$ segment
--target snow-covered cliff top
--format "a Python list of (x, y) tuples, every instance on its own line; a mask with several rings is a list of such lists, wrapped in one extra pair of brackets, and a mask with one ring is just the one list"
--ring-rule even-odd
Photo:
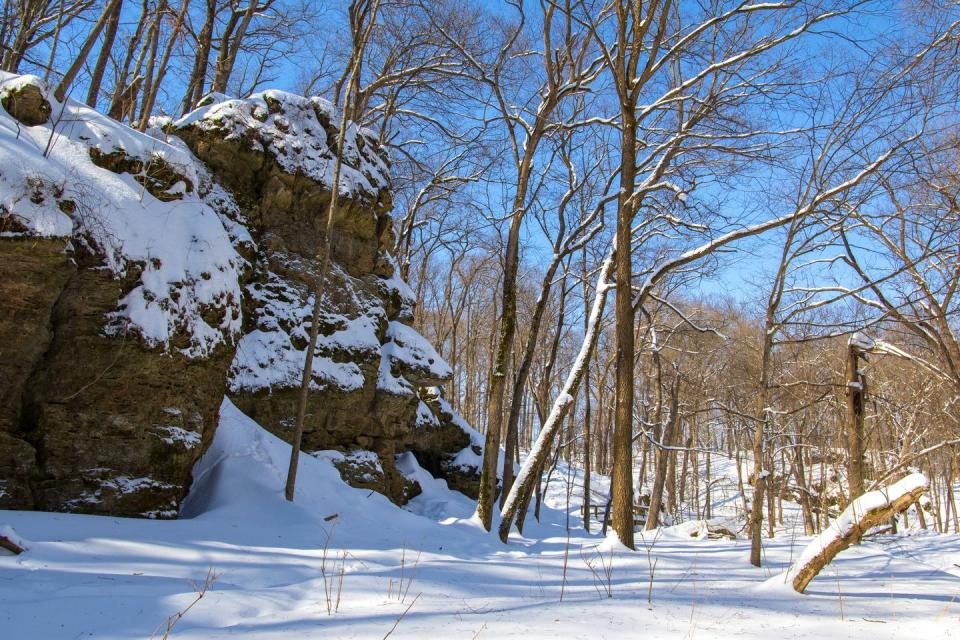
[[(235, 250), (234, 242), (249, 242), (249, 234), (229, 217), (237, 209), (228, 195), (211, 183), (204, 169), (178, 140), (165, 138), (161, 131), (139, 133), (73, 100), (59, 104), (43, 81), (35, 77), (0, 73), (0, 96), (11, 96), (30, 86), (40, 91), (52, 107), (48, 123), (27, 127), (0, 108), (0, 228), (5, 236), (67, 237), (77, 247), (84, 244), (104, 258), (105, 265), (118, 279), (139, 272), (138, 284), (120, 301), (107, 329), (116, 332), (133, 329), (151, 346), (168, 346), (174, 334), (186, 335), (188, 344), (182, 351), (192, 357), (204, 356), (221, 343), (234, 339), (241, 327), (239, 275), (245, 263)], [(144, 185), (152, 167), (162, 167), (177, 178), (163, 194)], [(94, 163), (93, 155), (102, 158), (115, 153), (120, 161), (113, 168), (124, 167), (129, 171), (108, 170)]]
[[(235, 99), (219, 95), (209, 97), (216, 101), (200, 107), (173, 123), (176, 128), (196, 127), (232, 139), (245, 139), (258, 150), (268, 151), (289, 174), (301, 173), (328, 187), (333, 183), (335, 156), (329, 145), (329, 139), (336, 136), (340, 116), (329, 101), (318, 97), (304, 97), (278, 90), (267, 90), (256, 93), (245, 99)], [(340, 178), (340, 194), (346, 197), (376, 197), (378, 190), (390, 188), (389, 166), (386, 154), (377, 144), (372, 132), (349, 122), (346, 132)]]

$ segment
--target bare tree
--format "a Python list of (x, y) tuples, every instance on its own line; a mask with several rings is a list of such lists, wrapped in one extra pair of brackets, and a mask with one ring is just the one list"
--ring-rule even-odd
[[(330, 259), (331, 228), (333, 217), (338, 207), (340, 174), (343, 160), (343, 143), (346, 139), (348, 121), (345, 111), (341, 111), (337, 149), (331, 186), (331, 194), (324, 226), (321, 230), (317, 260), (319, 265), (313, 292), (314, 298), (309, 336), (301, 382), (291, 455), (285, 489), (285, 496), (288, 501), (293, 501), (294, 497), (296, 478), (310, 386), (313, 379), (313, 364), (319, 331), (319, 323)], [(353, 53), (350, 59), (350, 74), (359, 73), (366, 45), (377, 19), (380, 0), (355, 0), (350, 6), (350, 20), (353, 37)], [(350, 99), (349, 88), (343, 102), (348, 103)]]
[(105, 6), (99, 17), (87, 35), (74, 61), (64, 74), (53, 94), (59, 102), (64, 100), (73, 82), (86, 62), (88, 56), (104, 27), (114, 14), (116, 7), (122, 0), (110, 0)]
[[(69, 2), (62, 2), (58, 0), (5, 0), (0, 28), (0, 47), (3, 51), (1, 69), (16, 74), (30, 51), (48, 40), (58, 42), (61, 30), (93, 5), (95, 0), (73, 0)], [(55, 43), (51, 48), (55, 51)]]
[[(487, 393), (487, 427), (477, 512), (486, 529), (490, 530), (497, 490), (497, 471), (508, 370), (516, 334), (517, 277), (520, 261), (520, 236), (524, 219), (529, 207), (529, 196), (534, 165), (541, 143), (557, 126), (573, 126), (557, 124), (555, 117), (558, 108), (564, 100), (583, 91), (596, 76), (598, 67), (587, 58), (589, 52), (588, 39), (576, 29), (569, 4), (542, 3), (543, 21), (543, 50), (537, 54), (543, 66), (533, 92), (534, 102), (526, 109), (518, 110), (515, 105), (527, 103), (528, 99), (508, 94), (511, 63), (517, 60), (526, 44), (523, 40), (527, 16), (524, 4), (513, 0), (510, 4), (517, 14), (517, 24), (508, 28), (498, 49), (485, 59), (482, 52), (472, 52), (438, 23), (434, 23), (447, 40), (462, 56), (464, 63), (479, 83), (487, 89), (507, 135), (514, 174), (512, 205), (507, 217), (509, 224), (505, 246), (498, 335), (492, 376)], [(553, 28), (560, 28), (563, 33), (558, 47), (554, 45)]]
[(116, 37), (124, 2), (121, 0), (112, 4), (112, 9), (107, 19), (106, 30), (99, 54), (91, 76), (86, 102), (90, 107), (95, 108), (97, 103), (104, 74)]

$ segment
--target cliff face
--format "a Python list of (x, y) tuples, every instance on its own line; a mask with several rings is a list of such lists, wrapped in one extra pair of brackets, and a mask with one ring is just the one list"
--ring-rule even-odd
[[(426, 402), (426, 388), (441, 384), (452, 375), (448, 366), (428, 342), (412, 328), (414, 298), (408, 286), (398, 278), (391, 252), (394, 245), (388, 160), (369, 133), (351, 124), (347, 130), (339, 185), (341, 206), (335, 211), (331, 233), (331, 270), (327, 277), (318, 353), (314, 365), (303, 449), (373, 450), (376, 460), (360, 453), (337, 460), (343, 474), (360, 486), (378, 487), (399, 503), (418, 490), (397, 471), (393, 458), (417, 443), (421, 449), (450, 457), (471, 445), (469, 432)], [(332, 187), (337, 134), (333, 107), (327, 101), (269, 90), (245, 100), (234, 100), (203, 107), (174, 124), (172, 130), (235, 196), (257, 244), (254, 273), (246, 287), (244, 331), (230, 370), (228, 394), (236, 405), (276, 435), (287, 439), (291, 433), (308, 335), (317, 253)], [(454, 476), (454, 468), (435, 465), (436, 473)]]
[[(273, 433), (289, 439), (309, 328), (319, 235), (331, 193), (336, 134), (332, 107), (323, 100), (273, 92), (207, 105), (181, 120), (140, 134), (75, 103), (57, 104), (40, 81), (24, 76), (0, 76), (0, 271), (0, 431), (0, 508), (28, 508), (161, 517), (173, 517), (189, 487), (191, 468), (212, 439), (223, 394)], [(408, 287), (394, 273), (388, 161), (369, 134), (351, 125), (346, 140), (338, 209), (331, 232), (333, 246), (309, 402), (304, 451), (339, 449), (336, 458), (345, 480), (383, 492), (400, 504), (419, 490), (396, 469), (395, 456), (411, 449), (427, 468), (469, 494), (476, 490), (479, 439), (433, 388), (450, 377), (449, 366), (412, 327), (413, 299)]]

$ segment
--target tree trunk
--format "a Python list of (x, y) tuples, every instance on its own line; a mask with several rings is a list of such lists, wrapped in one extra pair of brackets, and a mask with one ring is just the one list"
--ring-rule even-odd
[[(524, 147), (525, 153), (517, 169), (517, 180), (505, 255), (501, 297), (501, 313), (498, 325), (498, 337), (492, 374), (489, 384), (487, 411), (488, 428), (486, 434), (477, 507), (477, 514), (486, 530), (491, 530), (493, 513), (497, 487), (497, 468), (504, 415), (504, 396), (507, 382), (508, 364), (514, 348), (516, 324), (517, 281), (519, 266), (519, 244), (523, 218), (526, 212), (526, 195), (532, 168), (532, 156), (539, 142), (539, 135), (530, 135)], [(504, 463), (509, 464), (509, 451)]]
[(763, 519), (764, 493), (766, 486), (768, 472), (763, 467), (763, 446), (764, 428), (769, 418), (769, 410), (764, 415), (764, 419), (756, 423), (754, 440), (752, 453), (754, 461), (754, 480), (753, 493), (750, 510), (751, 549), (750, 562), (756, 567), (761, 567), (761, 540)]
[[(228, 24), (229, 29), (225, 29), (216, 63), (215, 75), (211, 91), (225, 93), (243, 40), (249, 28), (250, 23), (257, 11), (262, 9), (259, 4), (259, 0), (251, 0), (242, 15), (234, 11)], [(349, 100), (345, 100), (343, 105), (345, 116), (350, 117)], [(351, 74), (351, 78), (358, 74), (359, 69)], [(358, 66), (360, 61), (355, 61)]]
[(182, 114), (185, 115), (192, 110), (203, 96), (203, 91), (205, 84), (210, 52), (212, 48), (213, 31), (217, 10), (216, 0), (206, 0), (206, 15), (205, 20), (197, 39), (197, 49), (194, 62), (182, 105)]
[(632, 238), (633, 206), (631, 199), (635, 187), (636, 171), (636, 121), (633, 109), (621, 109), (622, 128), (621, 173), (621, 187), (618, 202), (616, 232), (616, 283), (615, 316), (616, 353), (615, 370), (615, 411), (613, 441), (613, 467), (610, 481), (612, 500), (612, 525), (622, 544), (631, 549), (635, 549), (633, 507), (634, 499), (632, 466), (634, 391), (634, 312), (632, 296)]
[(708, 520), (712, 518), (712, 493), (711, 470), (711, 455), (709, 447), (705, 454), (705, 484), (706, 490), (704, 506), (704, 519)]
[(863, 415), (865, 391), (865, 380), (859, 372), (859, 352), (854, 345), (850, 344), (847, 351), (846, 368), (846, 405), (847, 469), (850, 497), (851, 501), (863, 494), (864, 488), (864, 422)]
[(185, 16), (191, 0), (182, 0), (181, 8), (177, 16), (162, 57), (158, 66), (155, 78), (149, 91), (145, 93), (138, 127), (141, 131), (145, 130), (154, 107), (159, 89), (166, 73), (173, 48), (178, 40)]
[(130, 68), (144, 34), (149, 14), (148, 7), (148, 0), (143, 0), (141, 11), (136, 30), (128, 42), (123, 62), (119, 69), (118, 80), (113, 93), (108, 111), (109, 116), (119, 121), (123, 118), (123, 114), (128, 110), (128, 103), (132, 94), (134, 94), (139, 90), (137, 77), (128, 83), (130, 72)]
[[(161, 25), (168, 6), (167, 0), (161, 0), (147, 45), (149, 52), (147, 60), (147, 70), (145, 76), (143, 94), (144, 98), (143, 102), (144, 106), (149, 100), (149, 96), (155, 93), (156, 80), (154, 76), (157, 63), (157, 54), (159, 49)], [(132, 103), (130, 114), (130, 124), (142, 130), (141, 124), (146, 120), (142, 108), (140, 119), (136, 120), (136, 105)]]
[[(64, 21), (64, 8), (65, 0), (59, 0), (57, 19), (52, 38), (47, 66), (44, 72), (44, 81), (49, 82), (50, 75), (54, 68)], [(5, 10), (4, 15), (4, 25), (1, 31), (6, 32), (7, 13)], [(0, 34), (0, 43), (6, 43), (6, 38)]]
[(56, 88), (54, 94), (56, 100), (62, 102), (66, 97), (74, 80), (85, 63), (90, 52), (109, 18), (114, 11), (115, 7), (122, 0), (111, 0), (106, 6), (85, 40), (76, 59), (64, 75), (61, 81)]
[(86, 101), (87, 105), (95, 109), (98, 101), (103, 75), (115, 41), (123, 4), (123, 0), (118, 0), (108, 18), (104, 38), (98, 58), (92, 73)]
[[(293, 501), (295, 493), (295, 485), (306, 413), (306, 406), (312, 379), (313, 363), (319, 330), (319, 317), (325, 288), (331, 250), (331, 240), (330, 227), (338, 205), (339, 183), (343, 160), (343, 150), (348, 122), (342, 111), (337, 140), (338, 141), (331, 186), (331, 194), (321, 235), (318, 239), (318, 256), (319, 268), (316, 274), (314, 290), (314, 301), (310, 331), (298, 398), (297, 412), (294, 428), (294, 435), (285, 488), (285, 496), (288, 501)], [(348, 68), (350, 73), (355, 73), (358, 68), (366, 46), (366, 37), (354, 41)], [(370, 15), (371, 23), (375, 22), (380, 0), (375, 0)]]
[(528, 504), (530, 496), (534, 490), (537, 478), (536, 470), (544, 464), (549, 453), (551, 444), (561, 426), (571, 405), (585, 371), (588, 366), (600, 332), (600, 325), (607, 294), (612, 287), (609, 281), (614, 265), (614, 255), (608, 255), (600, 269), (597, 282), (588, 328), (576, 359), (559, 394), (555, 400), (549, 414), (543, 423), (538, 437), (518, 475), (515, 483), (508, 495), (501, 513), (501, 521), (499, 534), (502, 541), (507, 542), (510, 529), (520, 507)]
[(774, 481), (773, 471), (774, 467), (771, 459), (769, 467), (770, 471), (768, 472), (766, 497), (767, 503), (767, 538), (774, 538), (775, 534), (776, 513), (775, 506), (775, 497), (776, 485)]
[(799, 499), (802, 511), (804, 523), (805, 535), (813, 535), (815, 531), (815, 525), (810, 502), (810, 494), (804, 470), (802, 447), (803, 441), (799, 435), (794, 445), (795, 461), (793, 467), (795, 480), (797, 483), (799, 494)]
[(840, 552), (847, 548), (871, 528), (888, 521), (917, 502), (922, 494), (929, 490), (928, 480), (921, 474), (915, 473), (886, 488), (866, 494), (850, 503), (840, 516), (804, 549), (796, 563), (790, 567), (786, 575), (795, 591), (802, 594), (810, 582)]
[[(591, 482), (592, 465), (591, 456), (591, 418), (591, 393), (589, 371), (589, 364), (584, 373), (584, 421), (583, 430), (584, 434), (583, 449), (584, 468), (583, 495), (583, 524), (586, 532), (590, 534)], [(584, 332), (588, 331), (589, 313), (586, 259), (586, 253), (584, 248), (583, 263), (583, 296), (585, 309), (584, 318)]]
[(670, 415), (662, 437), (662, 447), (658, 447), (656, 454), (656, 464), (654, 482), (651, 492), (647, 517), (644, 529), (649, 531), (654, 529), (660, 524), (659, 515), (662, 503), (663, 494), (666, 483), (671, 452), (668, 447), (672, 446), (679, 423), (679, 380), (675, 380), (671, 387), (670, 408)]
[[(517, 439), (521, 405), (526, 396), (525, 391), (528, 378), (536, 353), (536, 349), (545, 310), (548, 303), (553, 280), (560, 263), (559, 256), (555, 255), (542, 280), (540, 292), (530, 323), (529, 333), (523, 355), (520, 363), (516, 370), (510, 409), (508, 418), (506, 438), (507, 448), (518, 448)], [(503, 489), (500, 502), (501, 510), (507, 494), (512, 487), (514, 480), (514, 472), (512, 464), (508, 464), (507, 457), (503, 468)], [(548, 366), (544, 376), (548, 377), (553, 366)]]

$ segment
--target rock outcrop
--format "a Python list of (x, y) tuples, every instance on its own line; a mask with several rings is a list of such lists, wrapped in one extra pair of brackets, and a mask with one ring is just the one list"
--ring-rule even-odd
[[(470, 436), (449, 416), (441, 424), (439, 408), (431, 409), (425, 389), (445, 382), (452, 373), (435, 349), (412, 328), (413, 294), (397, 276), (391, 253), (394, 244), (388, 160), (369, 133), (351, 124), (347, 131), (340, 178), (340, 198), (331, 229), (331, 270), (327, 275), (319, 344), (312, 381), (316, 391), (309, 398), (303, 446), (306, 451), (337, 449), (347, 452), (346, 461), (339, 465), (345, 478), (362, 487), (376, 488), (400, 504), (417, 492), (397, 471), (394, 457), (415, 445), (428, 456), (453, 457), (470, 444)], [(246, 100), (230, 100), (203, 107), (174, 124), (172, 130), (235, 196), (258, 246), (253, 277), (247, 286), (244, 330), (230, 372), (229, 395), (236, 405), (276, 435), (289, 439), (296, 412), (301, 372), (307, 344), (319, 247), (329, 204), (337, 135), (332, 107), (327, 101), (269, 90)], [(362, 465), (354, 471), (355, 449), (375, 452), (378, 458), (376, 473)], [(456, 483), (455, 475), (474, 476), (475, 468), (459, 474), (436, 465), (436, 472)]]
[(21, 76), (20, 78), (5, 82), (4, 90), (0, 96), (0, 104), (15, 120), (26, 126), (38, 126), (48, 122), (52, 111), (51, 102), (47, 99), (45, 88), (42, 84), (35, 82), (33, 76)]
[[(242, 281), (248, 270), (236, 248), (250, 239), (228, 234), (230, 207), (215, 200), (216, 190), (187, 150), (130, 130), (78, 104), (58, 104), (38, 78), (3, 75), (0, 79), (0, 103), (19, 107), (0, 115), (0, 336), (0, 373), (3, 377), (0, 428), (0, 507), (173, 517), (190, 484), (192, 467), (212, 438), (241, 321)], [(39, 102), (53, 115), (45, 122), (15, 120), (35, 112)], [(169, 178), (166, 197), (155, 196), (159, 176)], [(186, 187), (206, 180), (204, 196)], [(69, 122), (69, 127), (53, 128), (58, 121)]]
[[(29, 508), (172, 518), (191, 483), (191, 469), (213, 437), (223, 394), (276, 435), (289, 438), (307, 340), (322, 221), (329, 201), (336, 135), (330, 103), (274, 91), (208, 105), (181, 120), (140, 134), (76, 103), (58, 104), (40, 80), (0, 73), (0, 155), (14, 154), (17, 162), (0, 160), (0, 376), (0, 508)], [(339, 187), (342, 200), (331, 229), (332, 251), (309, 403), (305, 451), (339, 450), (332, 460), (350, 483), (380, 491), (402, 504), (420, 490), (396, 469), (395, 455), (412, 450), (422, 465), (467, 494), (475, 492), (479, 439), (433, 388), (446, 380), (451, 371), (428, 342), (413, 329), (413, 296), (394, 271), (388, 160), (368, 133), (351, 125), (343, 151), (345, 163)], [(67, 130), (50, 131), (59, 120), (72, 122)]]

